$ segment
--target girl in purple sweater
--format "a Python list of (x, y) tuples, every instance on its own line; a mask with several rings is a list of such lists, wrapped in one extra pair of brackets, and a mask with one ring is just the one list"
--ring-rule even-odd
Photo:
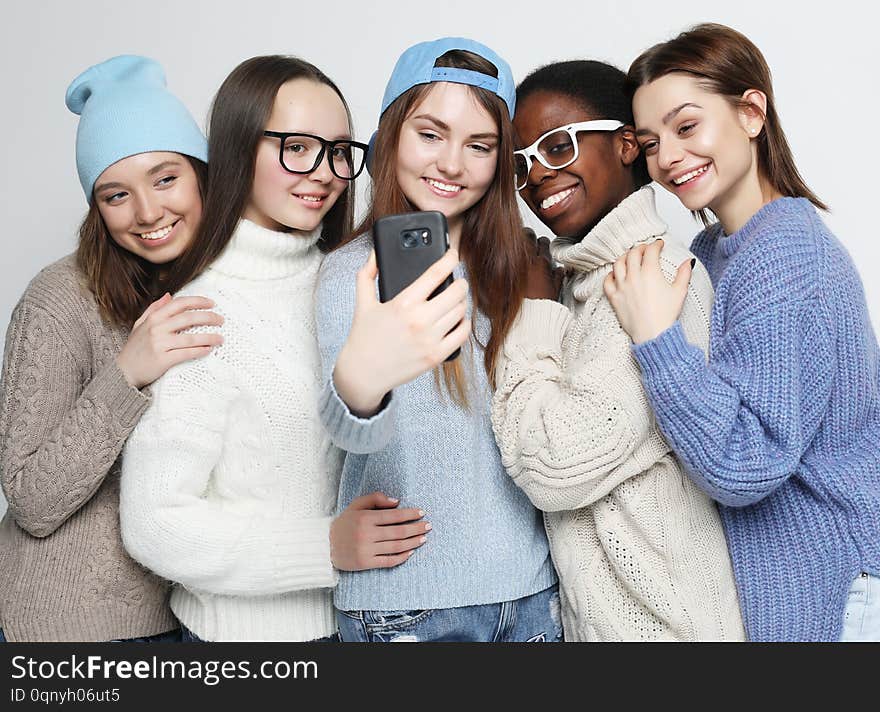
[(643, 53), (629, 69), (637, 134), (652, 178), (674, 194), (708, 226), (694, 240), (691, 251), (707, 266), (717, 294), (711, 317), (710, 360), (684, 338), (678, 318), (690, 275), (690, 263), (684, 263), (672, 285), (663, 278), (658, 265), (659, 244), (633, 250), (617, 262), (604, 287), (622, 325), (633, 340), (645, 387), (661, 428), (691, 476), (720, 506), (750, 640), (880, 640), (880, 351), (871, 325), (861, 282), (847, 252), (820, 219), (814, 208), (826, 209), (799, 175), (776, 113), (769, 69), (759, 50), (742, 34), (721, 25), (700, 25)]

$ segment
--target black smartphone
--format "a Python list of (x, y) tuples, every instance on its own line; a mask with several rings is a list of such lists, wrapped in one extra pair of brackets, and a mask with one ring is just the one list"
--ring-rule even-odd
[[(386, 216), (376, 221), (373, 228), (373, 237), (379, 275), (378, 280), (380, 302), (386, 302), (392, 299), (424, 273), (428, 268), (445, 254), (449, 247), (447, 220), (440, 211), (420, 211)], [(452, 284), (454, 278), (450, 275), (430, 296), (431, 299)], [(450, 361), (460, 354), (459, 348), (445, 360)]]

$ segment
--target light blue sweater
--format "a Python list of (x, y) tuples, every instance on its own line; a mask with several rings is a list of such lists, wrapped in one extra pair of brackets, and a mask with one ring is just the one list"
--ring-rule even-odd
[[(398, 610), (449, 608), (513, 600), (542, 591), (556, 582), (541, 515), (505, 473), (490, 422), (491, 391), (483, 364), (483, 348), (464, 346), (461, 357), (468, 378), (471, 411), (465, 411), (436, 389), (433, 372), (397, 388), (385, 408), (368, 420), (353, 416), (335, 391), (331, 377), (339, 351), (347, 337), (354, 313), (356, 272), (366, 261), (373, 243), (367, 234), (326, 256), (319, 275), (316, 301), (318, 337), (325, 384), (319, 407), (322, 420), (333, 441), (346, 452), (337, 508), (341, 511), (356, 497), (378, 490), (401, 500), (399, 507), (422, 507), (433, 526), (427, 541), (408, 561), (395, 568), (341, 573), (335, 596), (336, 606), (343, 610)], [(491, 329), (487, 319), (479, 312), (475, 316), (480, 343), (486, 343)]]
[(849, 256), (806, 199), (780, 198), (761, 208), (740, 231), (726, 237), (717, 223), (697, 235), (691, 249), (708, 268), (716, 291), (712, 315), (709, 364), (699, 349), (687, 343), (678, 323), (651, 341), (633, 347), (660, 427), (695, 481), (718, 502), (731, 553), (748, 635), (752, 640), (831, 641), (839, 639), (848, 588), (860, 571), (880, 575), (880, 351), (870, 322), (862, 285)]

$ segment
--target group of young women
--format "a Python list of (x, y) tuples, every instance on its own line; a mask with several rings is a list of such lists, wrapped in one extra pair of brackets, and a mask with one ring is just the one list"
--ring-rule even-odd
[[(0, 528), (0, 640), (589, 641), (622, 640), (880, 640), (880, 355), (857, 270), (813, 208), (826, 209), (799, 176), (779, 121), (767, 64), (749, 39), (721, 25), (700, 25), (644, 52), (625, 73), (599, 61), (571, 61), (542, 66), (516, 87), (508, 63), (478, 41), (451, 37), (414, 45), (398, 59), (383, 97), (378, 129), (369, 145), (353, 138), (349, 109), (337, 85), (314, 65), (285, 55), (249, 58), (226, 78), (212, 104), (207, 142), (153, 60), (122, 55), (86, 70), (68, 88), (67, 106), (79, 116), (76, 164), (89, 207), (76, 253), (47, 267), (27, 286), (8, 327), (0, 393), (0, 466), (8, 510)], [(440, 210), (448, 221), (450, 250), (409, 287), (388, 302), (378, 299), (371, 231), (380, 217), (417, 210)], [(676, 194), (706, 224), (688, 251), (667, 236), (650, 181)], [(374, 191), (363, 221), (353, 226), (353, 185), (368, 155)], [(556, 236), (549, 245), (523, 229), (516, 193)]]

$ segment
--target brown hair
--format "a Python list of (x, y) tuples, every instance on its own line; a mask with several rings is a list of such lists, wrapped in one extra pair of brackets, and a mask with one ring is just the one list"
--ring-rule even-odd
[[(85, 277), (87, 285), (94, 295), (103, 318), (109, 322), (129, 329), (149, 305), (168, 289), (164, 280), (170, 265), (155, 265), (122, 247), (113, 240), (100, 213), (96, 200), (92, 200), (79, 230), (79, 240), (76, 256), (77, 265)], [(204, 200), (208, 168), (202, 161), (188, 156), (184, 156), (192, 166), (197, 178), (200, 195)]]
[[(254, 176), (257, 149), (280, 87), (289, 81), (297, 79), (308, 79), (330, 87), (341, 99), (351, 125), (351, 115), (346, 101), (336, 84), (311, 63), (295, 57), (272, 55), (254, 57), (239, 64), (223, 82), (214, 99), (210, 113), (208, 140), (208, 191), (200, 227), (189, 250), (176, 261), (169, 277), (168, 290), (174, 292), (196, 277), (217, 258), (229, 242), (250, 198)], [(324, 218), (320, 247), (325, 253), (344, 235), (351, 231), (354, 199), (353, 191), (347, 188)]]
[[(498, 158), (495, 176), (485, 195), (465, 213), (459, 249), (461, 259), (466, 267), (474, 306), (489, 318), (491, 334), (487, 344), (480, 344), (484, 349), (484, 363), (490, 383), (494, 386), (494, 371), (499, 351), (523, 301), (530, 258), (514, 190), (513, 129), (507, 106), (501, 98), (486, 89), (469, 86), (479, 103), (495, 121), (499, 129)], [(371, 170), (373, 185), (371, 204), (363, 221), (344, 242), (349, 242), (356, 236), (371, 231), (376, 220), (384, 216), (417, 210), (404, 195), (397, 181), (396, 170), (399, 136), (403, 123), (430, 90), (431, 84), (422, 84), (412, 88), (396, 99), (381, 116), (375, 141)], [(492, 63), (476, 54), (462, 50), (452, 50), (439, 57), (434, 66), (462, 68), (497, 77), (498, 70)], [(442, 365), (442, 377), (448, 392), (456, 403), (468, 407), (466, 382), (460, 358)]]
[[(770, 69), (760, 50), (744, 35), (724, 25), (711, 23), (703, 23), (695, 26), (669, 41), (655, 45), (641, 54), (631, 65), (628, 72), (627, 85), (630, 96), (640, 87), (673, 72), (683, 72), (694, 76), (708, 90), (724, 96), (737, 109), (750, 108), (761, 113), (759, 108), (741, 98), (748, 89), (759, 89), (767, 98), (767, 111), (761, 115), (765, 125), (757, 138), (759, 173), (783, 196), (806, 198), (821, 210), (828, 210), (827, 206), (809, 189), (796, 167), (792, 154), (776, 110)], [(697, 212), (706, 225), (709, 221), (706, 209)]]

